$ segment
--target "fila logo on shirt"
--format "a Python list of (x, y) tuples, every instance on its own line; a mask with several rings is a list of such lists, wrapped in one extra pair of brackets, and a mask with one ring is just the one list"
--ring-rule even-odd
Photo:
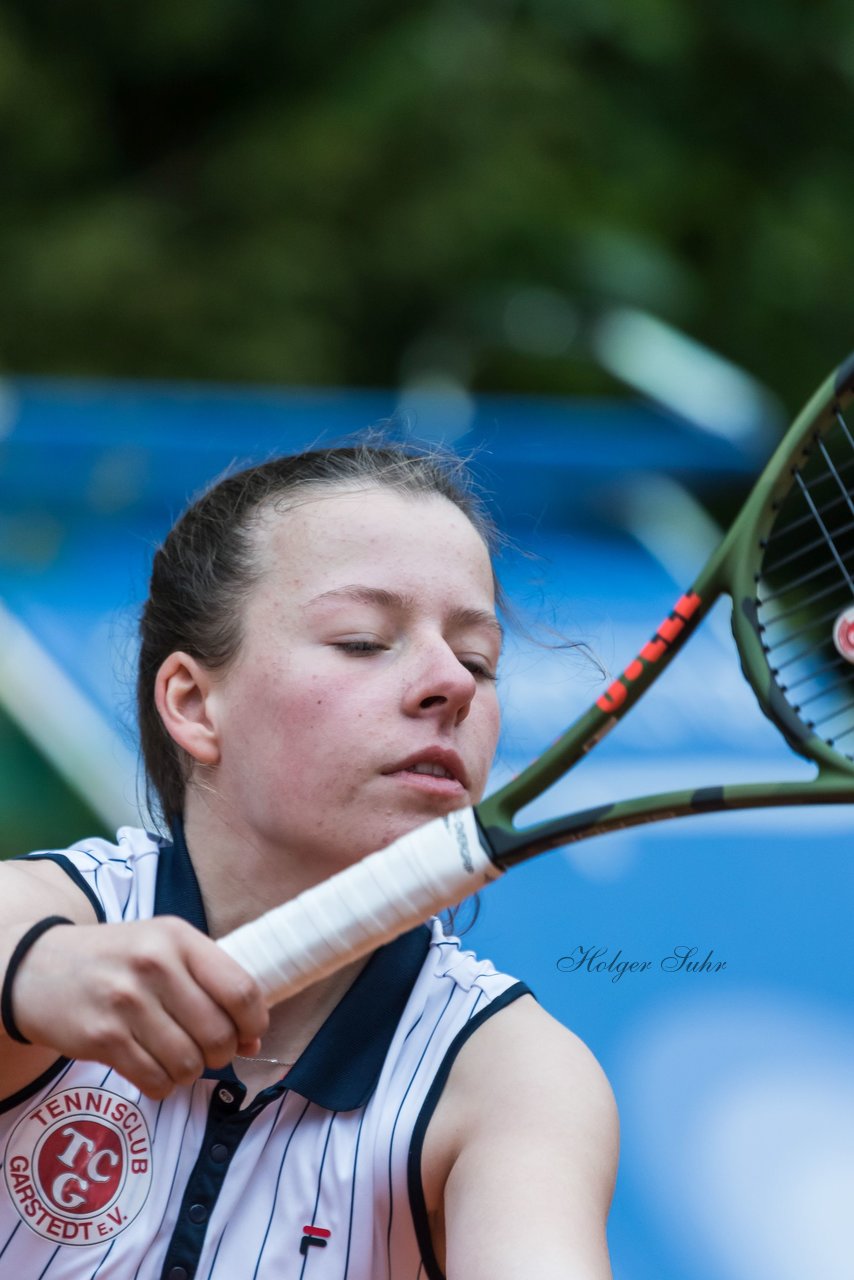
[(69, 1246), (100, 1243), (126, 1229), (143, 1208), (152, 1180), (151, 1142), (146, 1123), (138, 1108), (125, 1099), (97, 1087), (59, 1091), (31, 1109), (16, 1126), (8, 1141), (4, 1158), (5, 1179), (10, 1196), (23, 1221), (40, 1236)]
[(303, 1234), (300, 1246), (300, 1255), (307, 1256), (309, 1246), (314, 1246), (325, 1248), (331, 1235), (331, 1231), (323, 1228), (311, 1225), (305, 1225), (303, 1228)]

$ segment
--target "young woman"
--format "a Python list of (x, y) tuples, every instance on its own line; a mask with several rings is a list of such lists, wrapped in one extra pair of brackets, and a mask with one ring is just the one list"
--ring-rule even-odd
[(477, 801), (484, 791), (500, 725), (495, 682), (501, 639), (487, 520), (452, 470), (434, 458), (387, 447), (321, 451), (275, 460), (222, 481), (184, 515), (157, 554), (141, 630), (139, 714), (145, 765), (170, 837), (122, 828), (114, 845), (97, 839), (0, 867), (0, 972), (6, 970), (0, 1062), (0, 1276), (172, 1280), (313, 1277), (404, 1280), (447, 1275), (452, 1280), (604, 1280), (610, 1273), (604, 1230), (616, 1165), (616, 1118), (609, 1086), (587, 1048), (540, 1009), (524, 987), (446, 939), (438, 925), (417, 930), (268, 1011), (250, 977), (213, 940), (429, 820)]

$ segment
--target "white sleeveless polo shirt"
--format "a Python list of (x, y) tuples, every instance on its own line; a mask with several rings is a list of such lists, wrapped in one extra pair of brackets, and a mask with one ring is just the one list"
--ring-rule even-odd
[[(0, 1103), (0, 1280), (283, 1280), (442, 1280), (432, 1251), (420, 1177), (423, 1136), (457, 1052), (480, 1023), (528, 990), (461, 947), (434, 921), (377, 951), (283, 1081), (264, 1091), (242, 1111), (245, 1089), (229, 1067), (206, 1075), (159, 1103), (143, 1097), (137, 1088), (101, 1064), (61, 1060), (28, 1088)], [(207, 931), (199, 888), (180, 828), (172, 846), (138, 829), (122, 828), (115, 844), (93, 838), (63, 851), (31, 855), (52, 858), (88, 894), (102, 921), (140, 920), (163, 914), (176, 914)]]

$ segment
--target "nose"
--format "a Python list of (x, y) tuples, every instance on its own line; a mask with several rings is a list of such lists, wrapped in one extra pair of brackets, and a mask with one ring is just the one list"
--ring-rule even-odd
[(404, 697), (404, 708), (407, 714), (415, 716), (432, 715), (451, 724), (460, 724), (468, 716), (477, 687), (475, 676), (460, 661), (445, 640), (419, 649), (414, 671)]

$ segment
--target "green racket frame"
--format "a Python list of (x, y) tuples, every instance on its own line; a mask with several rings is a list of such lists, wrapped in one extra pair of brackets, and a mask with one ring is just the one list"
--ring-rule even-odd
[[(730, 809), (854, 802), (854, 763), (809, 729), (792, 710), (774, 682), (756, 622), (756, 587), (763, 542), (774, 522), (775, 507), (792, 488), (792, 470), (799, 466), (815, 436), (824, 434), (854, 397), (854, 354), (825, 381), (793, 423), (770, 460), (733, 525), (688, 592), (682, 596), (654, 636), (603, 696), (527, 769), (479, 805), (475, 811), (496, 862), (504, 868), (540, 852), (603, 833), (663, 819)], [(652, 685), (722, 594), (729, 594), (733, 600), (732, 625), (742, 667), (763, 711), (780, 729), (792, 749), (818, 765), (816, 777), (804, 781), (726, 785), (661, 793), (600, 806), (519, 829), (513, 824), (515, 815), (563, 776), (623, 718)]]

